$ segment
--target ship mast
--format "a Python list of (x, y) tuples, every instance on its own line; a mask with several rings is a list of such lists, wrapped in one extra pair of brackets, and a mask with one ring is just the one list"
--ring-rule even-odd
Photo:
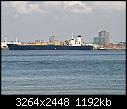
[(7, 42), (7, 35), (5, 35), (4, 38), (4, 42)]
[(74, 39), (74, 36), (72, 31), (71, 37), (72, 35), (72, 39)]
[(18, 42), (18, 38), (16, 36), (16, 44)]

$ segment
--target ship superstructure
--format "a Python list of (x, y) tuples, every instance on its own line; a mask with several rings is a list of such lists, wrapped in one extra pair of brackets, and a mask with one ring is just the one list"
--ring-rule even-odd
[(69, 42), (69, 46), (81, 46), (82, 44), (81, 40), (82, 42), (81, 38), (81, 34), (80, 36), (79, 34), (75, 40), (72, 33), (72, 37), (70, 41)]

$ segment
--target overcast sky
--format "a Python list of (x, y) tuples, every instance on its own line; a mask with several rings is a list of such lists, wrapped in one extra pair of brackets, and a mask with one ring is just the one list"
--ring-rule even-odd
[(93, 41), (93, 37), (97, 36), (99, 31), (104, 30), (110, 32), (110, 41), (114, 42), (121, 41), (125, 41), (126, 39), (126, 7), (126, 3), (123, 1), (3, 1), (1, 2), (2, 8), (2, 19), (1, 17), (2, 25), (2, 39), (4, 35), (8, 35), (8, 40), (15, 40), (16, 36), (20, 41), (28, 41), (41, 40), (48, 41), (49, 36), (55, 35), (58, 40), (65, 40), (70, 38), (73, 31), (74, 36), (77, 36), (79, 33), (84, 38), (86, 42)]

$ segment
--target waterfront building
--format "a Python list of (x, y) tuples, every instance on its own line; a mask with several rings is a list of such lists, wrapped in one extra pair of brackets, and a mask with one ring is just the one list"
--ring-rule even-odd
[(102, 44), (108, 44), (109, 42), (109, 32), (103, 30), (103, 31), (98, 32), (98, 35), (100, 39), (103, 39), (101, 40)]
[(94, 43), (96, 44), (100, 44), (100, 40), (99, 37), (94, 37)]
[(98, 36), (96, 37), (94, 37), (94, 43), (97, 44), (101, 45), (105, 45), (109, 43), (109, 32), (103, 30), (103, 31), (98, 32)]

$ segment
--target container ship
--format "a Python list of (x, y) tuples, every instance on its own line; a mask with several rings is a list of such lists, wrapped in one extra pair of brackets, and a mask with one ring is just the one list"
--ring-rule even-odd
[(28, 43), (20, 43), (20, 42), (13, 44), (15, 43), (11, 43), (7, 44), (9, 50), (93, 50), (93, 46), (89, 45), (86, 45), (82, 43), (82, 40), (81, 35), (78, 35), (76, 39), (75, 40), (72, 35), (72, 38), (69, 40), (67, 40), (63, 42), (61, 42), (57, 40), (56, 41), (54, 37), (56, 36), (52, 36), (49, 38), (49, 42), (45, 42), (38, 40), (34, 41), (36, 42)]

